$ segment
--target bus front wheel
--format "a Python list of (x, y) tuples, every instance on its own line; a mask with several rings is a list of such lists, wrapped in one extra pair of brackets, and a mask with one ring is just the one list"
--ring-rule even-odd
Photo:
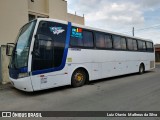
[(139, 74), (143, 74), (145, 71), (145, 69), (144, 64), (141, 64), (139, 68)]
[(71, 79), (71, 83), (73, 87), (79, 87), (84, 85), (87, 78), (85, 71), (81, 69), (79, 69), (75, 71), (74, 72)]

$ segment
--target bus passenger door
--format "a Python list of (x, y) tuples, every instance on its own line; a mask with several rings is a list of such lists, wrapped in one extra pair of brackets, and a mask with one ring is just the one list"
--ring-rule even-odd
[[(42, 88), (48, 87), (52, 87), (47, 84), (50, 84), (51, 86), (50, 79), (51, 78), (49, 78), (47, 73), (49, 70), (50, 69), (54, 66), (54, 41), (48, 36), (40, 34), (38, 34), (36, 40), (35, 39), (34, 49), (32, 53), (32, 74), (31, 78), (33, 86), (38, 87), (36, 88), (40, 87), (40, 89), (44, 89)], [(44, 87), (43, 86), (44, 84)]]
[(32, 55), (32, 74), (31, 78), (33, 86), (33, 89), (37, 90), (39, 89), (43, 89), (52, 88), (56, 86), (60, 86), (68, 84), (67, 83), (66, 77), (67, 69), (65, 66), (65, 60), (66, 54), (64, 54), (66, 51), (65, 47), (66, 43), (67, 25), (53, 22), (45, 21), (41, 21), (38, 28), (36, 38), (35, 36), (35, 41), (33, 50)]

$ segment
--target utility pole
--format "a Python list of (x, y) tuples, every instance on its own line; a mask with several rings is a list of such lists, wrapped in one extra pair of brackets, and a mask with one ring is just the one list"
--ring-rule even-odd
[(134, 30), (135, 32), (134, 28), (134, 26), (132, 32), (134, 37)]

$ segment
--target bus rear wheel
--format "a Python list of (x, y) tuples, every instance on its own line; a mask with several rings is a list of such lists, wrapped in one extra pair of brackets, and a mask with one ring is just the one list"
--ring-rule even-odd
[(144, 64), (141, 64), (139, 68), (139, 74), (143, 74), (145, 71), (145, 69)]
[(80, 69), (76, 70), (73, 74), (71, 79), (71, 83), (73, 87), (79, 87), (84, 85), (87, 78), (85, 71), (81, 70), (83, 69)]

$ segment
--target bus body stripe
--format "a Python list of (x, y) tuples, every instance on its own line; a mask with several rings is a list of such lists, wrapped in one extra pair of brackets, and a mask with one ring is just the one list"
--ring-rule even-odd
[(66, 37), (66, 42), (63, 55), (62, 62), (60, 66), (56, 68), (53, 68), (42, 70), (33, 71), (32, 74), (33, 75), (43, 74), (46, 73), (58, 71), (62, 70), (65, 66), (66, 61), (67, 57), (69, 44), (70, 40), (71, 27), (71, 25), (72, 27), (71, 22), (68, 22), (67, 32)]

